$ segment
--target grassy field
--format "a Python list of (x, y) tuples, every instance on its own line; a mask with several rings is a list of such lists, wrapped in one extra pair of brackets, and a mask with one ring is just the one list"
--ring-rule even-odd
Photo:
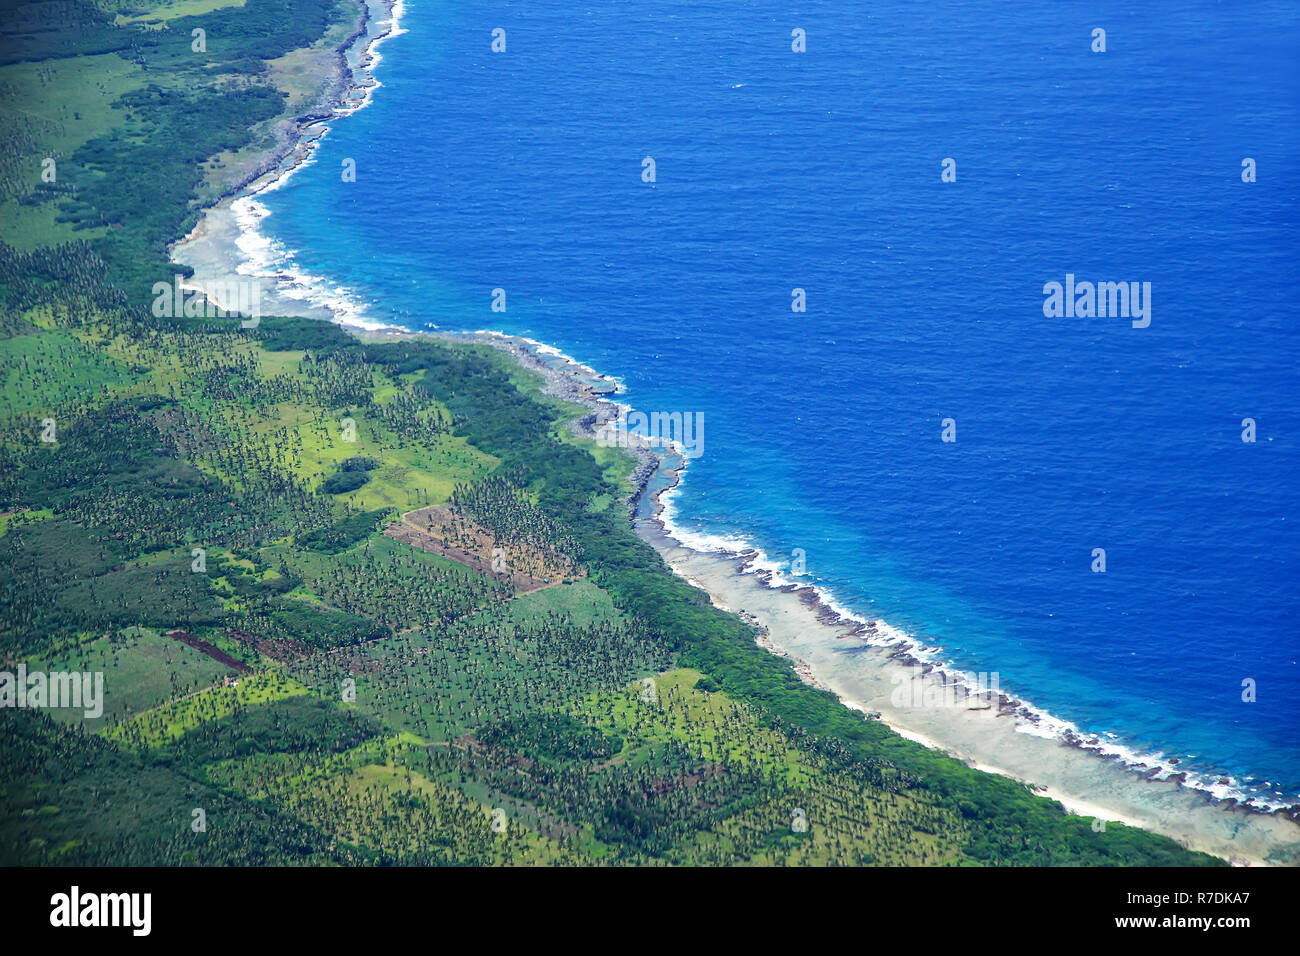
[[(147, 5), (143, 7), (131, 1), (107, 5), (110, 10), (115, 8), (123, 12), (116, 13), (115, 22), (120, 25), (135, 24), (147, 26), (161, 25), (171, 20), (182, 17), (196, 16), (219, 9), (244, 6), (244, 0), (166, 0), (166, 2)], [(124, 11), (131, 11), (129, 15)]]
[(228, 677), (237, 677), (235, 671), (183, 643), (147, 628), (134, 627), (94, 639), (47, 658), (36, 657), (27, 662), (28, 668), (46, 671), (103, 672), (103, 715), (97, 719), (85, 719), (80, 711), (51, 711), (56, 720), (82, 722), (91, 730), (105, 728), (159, 706), (178, 697), (183, 697), (207, 688)]
[(107, 738), (134, 747), (158, 747), (175, 740), (204, 723), (218, 720), (244, 708), (268, 703), (306, 693), (306, 688), (291, 678), (274, 671), (265, 671), (237, 680), (230, 684), (223, 683), (186, 696), (179, 696), (160, 706), (143, 712), (106, 730)]
[(0, 240), (24, 251), (60, 242), (104, 236), (106, 229), (78, 230), (70, 223), (57, 221), (60, 213), (55, 205), (20, 206), (18, 198), (31, 195), (43, 180), (45, 159), (53, 158), (53, 186), (74, 172), (76, 150), (94, 138), (106, 134), (124, 121), (123, 112), (112, 105), (125, 93), (143, 86), (147, 78), (142, 67), (114, 53), (0, 66), (0, 140), (21, 142), (23, 151), (17, 155), (0, 150), (0, 181), (10, 187), (0, 192)]
[(130, 371), (110, 356), (85, 345), (69, 332), (53, 331), (0, 340), (0, 403), (7, 415), (15, 417), (37, 412), (53, 411), (59, 406), (85, 399), (101, 391), (123, 385), (133, 379)]

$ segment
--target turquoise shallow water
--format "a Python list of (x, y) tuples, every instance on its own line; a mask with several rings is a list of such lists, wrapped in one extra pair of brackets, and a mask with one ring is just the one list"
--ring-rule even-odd
[[(1292, 173), (1300, 156), (1300, 16), (1289, 3), (1093, 5), (1086, 15), (1048, 5), (971, 4), (941, 12), (914, 3), (552, 3), (409, 2), (401, 35), (386, 42), (373, 104), (336, 124), (309, 167), (261, 200), (272, 214), (262, 225), (304, 271), (348, 290), (370, 319), (421, 328), (501, 329), (547, 342), (627, 384), (626, 400), (642, 409), (703, 413), (706, 441), (676, 500), (676, 525), (692, 540), (745, 539), (781, 566), (803, 552), (805, 574), (847, 608), (912, 630), (967, 668), (999, 672), (1001, 686), (1090, 731), (1108, 731), (1136, 750), (1166, 753), (1266, 800), (1300, 801), (1300, 634), (1296, 623), (1298, 466), (1297, 191)], [(1151, 282), (1151, 326), (1138, 330), (1125, 318), (1045, 318), (1043, 285), (1077, 279)], [(492, 28), (507, 29), (506, 53), (489, 52)], [(1093, 27), (1107, 29), (1107, 52), (1090, 52)], [(1242, 158), (1257, 160), (1258, 182), (1241, 182)], [(1091, 573), (1093, 548), (1106, 549), (1107, 573)], [(794, 27), (807, 31), (807, 53), (790, 51)], [(492, 289), (506, 289), (507, 312), (490, 311)], [(1258, 441), (1241, 442), (1244, 417), (1257, 420)], [(942, 419), (956, 420), (957, 442), (940, 441)], [(956, 159), (957, 182), (940, 182), (945, 157)], [(806, 290), (807, 312), (791, 312), (793, 288)], [(1257, 702), (1240, 700), (1245, 678), (1257, 681)], [(357, 160), (356, 182), (340, 181), (346, 158)], [(657, 181), (642, 182), (644, 157), (655, 159)]]

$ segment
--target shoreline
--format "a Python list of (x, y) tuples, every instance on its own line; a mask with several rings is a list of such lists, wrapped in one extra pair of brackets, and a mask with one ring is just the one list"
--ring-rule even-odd
[[(761, 566), (762, 552), (750, 547), (733, 551), (694, 546), (673, 523), (672, 498), (680, 489), (686, 462), (641, 442), (627, 449), (636, 461), (627, 506), (635, 532), (657, 551), (675, 573), (706, 592), (714, 603), (757, 626), (760, 647), (790, 660), (801, 681), (833, 693), (843, 705), (887, 724), (895, 733), (985, 771), (1025, 782), (1075, 813), (1147, 829), (1235, 863), (1300, 863), (1299, 807), (1263, 809), (1188, 783), (1187, 774), (1155, 756), (1146, 757), (1085, 734), (1042, 710), (1004, 694), (978, 714), (966, 708), (894, 708), (888, 704), (901, 670), (921, 668), (923, 685), (972, 698), (940, 656), (884, 622), (859, 619), (820, 590)], [(193, 289), (236, 276), (268, 276), (267, 270), (276, 287), (263, 297), (263, 314), (301, 316), (335, 322), (363, 339), (381, 341), (416, 335), (495, 346), (544, 378), (543, 393), (589, 409), (569, 427), (586, 438), (619, 413), (619, 383), (544, 343), (493, 331), (418, 331), (366, 320), (346, 290), (285, 265), (290, 259), (257, 229), (268, 212), (253, 197), (277, 188), (313, 160), (314, 148), (329, 131), (329, 122), (365, 107), (380, 84), (374, 76), (381, 41), (400, 34), (401, 0), (361, 0), (362, 22), (337, 50), (336, 70), (321, 105), (295, 119), (296, 139), (275, 149), (273, 158), (202, 211), (193, 231), (170, 247), (173, 263), (183, 254), (195, 272), (186, 284)], [(845, 673), (846, 661), (866, 662)], [(1144, 759), (1145, 773), (1131, 762)]]
[(279, 124), (278, 143), (248, 172), (199, 209), (197, 222), (190, 232), (168, 245), (169, 261), (194, 270), (182, 286), (188, 290), (201, 289), (204, 281), (213, 282), (253, 275), (272, 279), (275, 287), (261, 292), (263, 314), (299, 315), (336, 322), (338, 313), (347, 313), (346, 290), (320, 303), (300, 294), (319, 279), (301, 274), (262, 273), (248, 266), (260, 258), (264, 267), (273, 261), (269, 254), (281, 252), (269, 243), (257, 249), (257, 223), (268, 213), (254, 197), (280, 187), (301, 169), (313, 163), (315, 149), (330, 130), (331, 123), (368, 106), (375, 91), (382, 85), (374, 73), (382, 59), (378, 47), (386, 40), (402, 35), (403, 0), (358, 0), (360, 23), (334, 48), (330, 70), (319, 78), (323, 96), (309, 110)]
[[(642, 444), (625, 449), (638, 460), (627, 505), (635, 533), (657, 551), (677, 576), (706, 592), (713, 604), (757, 627), (756, 644), (788, 661), (803, 683), (834, 694), (843, 706), (886, 724), (894, 733), (986, 772), (1021, 782), (1078, 816), (1124, 824), (1168, 836), (1186, 847), (1215, 855), (1235, 865), (1300, 865), (1300, 824), (1293, 818), (1294, 808), (1262, 809), (1188, 785), (1185, 774), (1142, 772), (1116, 755), (1089, 749), (1085, 735), (1032, 734), (1021, 729), (1042, 711), (1001, 692), (995, 708), (950, 707), (898, 709), (889, 704), (898, 686), (921, 668), (924, 692), (953, 692), (954, 670), (913, 653), (922, 649), (910, 636), (877, 622), (876, 634), (886, 629), (894, 636), (888, 644), (862, 643), (870, 628), (829, 603), (811, 585), (775, 584), (776, 574), (751, 567), (757, 551), (708, 552), (685, 545), (664, 521), (665, 499), (679, 490), (685, 460)], [(452, 332), (401, 329), (369, 330), (346, 327), (365, 342), (429, 336), (438, 339), (497, 347), (545, 378), (542, 393), (587, 407), (589, 414), (569, 423), (573, 431), (594, 439), (595, 426), (618, 415), (617, 382), (542, 342), (494, 331)], [(872, 680), (846, 679), (837, 666), (847, 654), (864, 661)], [(958, 704), (978, 699), (958, 683)], [(591, 389), (593, 378), (609, 388)]]
[[(953, 693), (952, 669), (914, 655), (915, 641), (875, 644), (863, 642), (864, 624), (832, 607), (811, 585), (775, 584), (771, 572), (751, 569), (754, 552), (703, 552), (684, 545), (662, 521), (663, 498), (679, 488), (679, 477), (664, 475), (636, 523), (637, 534), (655, 547), (676, 574), (708, 593), (714, 604), (759, 627), (758, 644), (789, 660), (804, 683), (832, 692), (843, 705), (882, 722), (898, 735), (953, 757), (978, 770), (1020, 781), (1080, 816), (1121, 823), (1169, 836), (1183, 845), (1241, 865), (1300, 865), (1300, 828), (1293, 809), (1264, 810), (1187, 785), (1184, 774), (1158, 775), (1140, 772), (1117, 756), (1089, 749), (1082, 734), (1067, 738), (1023, 731), (1027, 704), (999, 692), (996, 707), (973, 708), (962, 705), (980, 701), (960, 683)], [(919, 664), (921, 693), (952, 693), (958, 706), (895, 707), (892, 700), (898, 688), (916, 679)]]

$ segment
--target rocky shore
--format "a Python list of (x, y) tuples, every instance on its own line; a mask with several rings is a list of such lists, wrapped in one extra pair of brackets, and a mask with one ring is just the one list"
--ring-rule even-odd
[[(602, 426), (618, 417), (621, 407), (610, 397), (619, 393), (619, 385), (614, 380), (567, 357), (542, 352), (537, 344), (525, 338), (494, 333), (489, 334), (429, 333), (448, 340), (490, 345), (507, 352), (523, 367), (540, 374), (544, 378), (543, 394), (586, 408), (589, 413), (571, 421), (568, 426), (576, 435), (595, 440)], [(629, 516), (633, 515), (650, 479), (661, 466), (663, 455), (642, 438), (632, 435), (625, 449), (637, 461), (629, 479), (631, 487), (625, 499)]]
[[(391, 22), (396, 0), (358, 0), (359, 11), (355, 26), (331, 52), (329, 69), (317, 77), (321, 91), (316, 103), (298, 115), (276, 121), (272, 131), (274, 144), (253, 158), (228, 185), (207, 203), (207, 207), (241, 194), (260, 181), (278, 179), (308, 159), (314, 142), (326, 133), (325, 123), (360, 107), (377, 84), (369, 70), (374, 58), (372, 46), (389, 35), (387, 30), (366, 37), (378, 10), (384, 11)], [(348, 61), (355, 59), (356, 68)]]

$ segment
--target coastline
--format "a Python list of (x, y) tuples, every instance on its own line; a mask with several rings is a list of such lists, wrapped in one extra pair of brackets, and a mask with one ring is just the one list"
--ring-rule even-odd
[[(707, 592), (714, 603), (757, 626), (760, 646), (791, 661), (801, 680), (834, 693), (845, 706), (881, 720), (902, 736), (960, 759), (978, 769), (1019, 780), (1081, 815), (1125, 823), (1169, 836), (1186, 846), (1239, 863), (1300, 863), (1300, 826), (1283, 809), (1261, 810), (1153, 758), (1129, 753), (1117, 745), (1087, 736), (1047, 713), (1003, 694), (990, 707), (894, 707), (890, 701), (900, 679), (920, 667), (926, 689), (948, 690), (958, 678), (938, 654), (884, 623), (856, 619), (829, 595), (762, 567), (761, 551), (697, 547), (673, 525), (672, 497), (679, 492), (685, 463), (642, 444), (629, 450), (636, 459), (628, 508), (636, 533), (655, 548), (675, 573)], [(370, 321), (347, 291), (286, 265), (285, 251), (258, 232), (267, 211), (254, 197), (278, 187), (311, 161), (315, 146), (329, 131), (328, 123), (367, 105), (379, 84), (374, 75), (381, 41), (400, 34), (401, 0), (362, 0), (362, 24), (338, 50), (337, 73), (321, 106), (297, 119), (297, 140), (276, 151), (275, 159), (203, 210), (194, 231), (172, 246), (172, 258), (194, 267), (193, 289), (241, 275), (271, 277), (276, 287), (263, 294), (263, 314), (296, 315), (336, 322), (366, 339), (421, 335), (496, 346), (545, 378), (544, 393), (587, 407), (589, 413), (570, 424), (575, 432), (593, 438), (596, 427), (619, 414), (616, 382), (545, 344), (497, 332), (423, 332)], [(972, 699), (958, 686), (961, 701)]]
[(370, 328), (353, 311), (345, 289), (335, 289), (323, 297), (318, 294), (322, 280), (299, 272), (265, 273), (265, 268), (284, 255), (281, 248), (260, 238), (256, 226), (268, 211), (255, 199), (259, 194), (277, 189), (314, 160), (315, 148), (330, 131), (330, 124), (367, 106), (380, 83), (374, 73), (383, 58), (378, 48), (386, 40), (402, 35), (403, 0), (357, 0), (360, 23), (334, 50), (329, 71), (318, 78), (323, 94), (314, 106), (283, 125), (292, 128), (264, 158), (202, 209), (193, 230), (169, 246), (170, 261), (193, 269), (193, 274), (184, 284), (185, 289), (202, 289), (205, 282), (218, 282), (252, 276), (273, 279), (272, 288), (260, 290), (262, 314), (296, 315)]
[[(1025, 718), (1027, 705), (1001, 693), (995, 706), (965, 706), (981, 700), (959, 684), (954, 692), (952, 671), (914, 654), (912, 642), (874, 644), (863, 641), (864, 624), (843, 616), (809, 586), (775, 585), (767, 572), (747, 570), (752, 554), (699, 552), (680, 543), (662, 521), (662, 496), (677, 483), (664, 475), (661, 490), (647, 495), (654, 503), (636, 519), (637, 535), (652, 544), (675, 572), (708, 593), (716, 606), (733, 612), (760, 628), (758, 643), (793, 662), (796, 673), (807, 683), (833, 693), (843, 705), (883, 722), (901, 736), (947, 754), (979, 770), (1021, 781), (1073, 813), (1103, 822), (1119, 822), (1169, 836), (1184, 845), (1242, 865), (1300, 864), (1300, 827), (1286, 812), (1255, 809), (1188, 785), (1180, 774), (1160, 775), (1140, 772), (1115, 755), (1102, 755), (1086, 747), (1084, 738), (1033, 732), (1034, 724)], [(919, 689), (907, 695), (914, 702), (919, 694), (951, 695), (957, 706), (895, 706), (897, 689), (916, 677), (918, 668), (923, 671)]]
[[(1300, 825), (1285, 810), (1262, 810), (1190, 785), (1185, 774), (1158, 765), (1143, 772), (1116, 752), (1101, 753), (1080, 733), (1034, 732), (1045, 719), (1039, 709), (1001, 692), (995, 707), (965, 707), (981, 699), (963, 686), (957, 674), (903, 633), (877, 620), (875, 630), (847, 615), (811, 586), (780, 582), (774, 572), (754, 568), (755, 551), (700, 551), (683, 543), (664, 516), (668, 498), (679, 489), (685, 460), (642, 443), (627, 449), (637, 460), (627, 511), (638, 536), (655, 548), (674, 573), (705, 592), (713, 604), (757, 627), (756, 643), (788, 661), (804, 683), (834, 694), (844, 706), (884, 723), (899, 736), (953, 757), (978, 770), (1020, 781), (1077, 815), (1095, 819), (1094, 828), (1113, 821), (1164, 835), (1191, 849), (1208, 853), (1238, 865), (1300, 865)], [(618, 416), (617, 382), (542, 342), (493, 331), (431, 332), (392, 328), (380, 330), (349, 328), (363, 340), (380, 341), (419, 336), (494, 346), (545, 378), (544, 394), (587, 407), (589, 414), (570, 423), (575, 432), (594, 439), (597, 425)], [(897, 708), (890, 703), (900, 685), (915, 677), (922, 670), (920, 694), (950, 694), (959, 706)], [(863, 641), (884, 634), (882, 644)], [(846, 674), (847, 659), (856, 665)]]

